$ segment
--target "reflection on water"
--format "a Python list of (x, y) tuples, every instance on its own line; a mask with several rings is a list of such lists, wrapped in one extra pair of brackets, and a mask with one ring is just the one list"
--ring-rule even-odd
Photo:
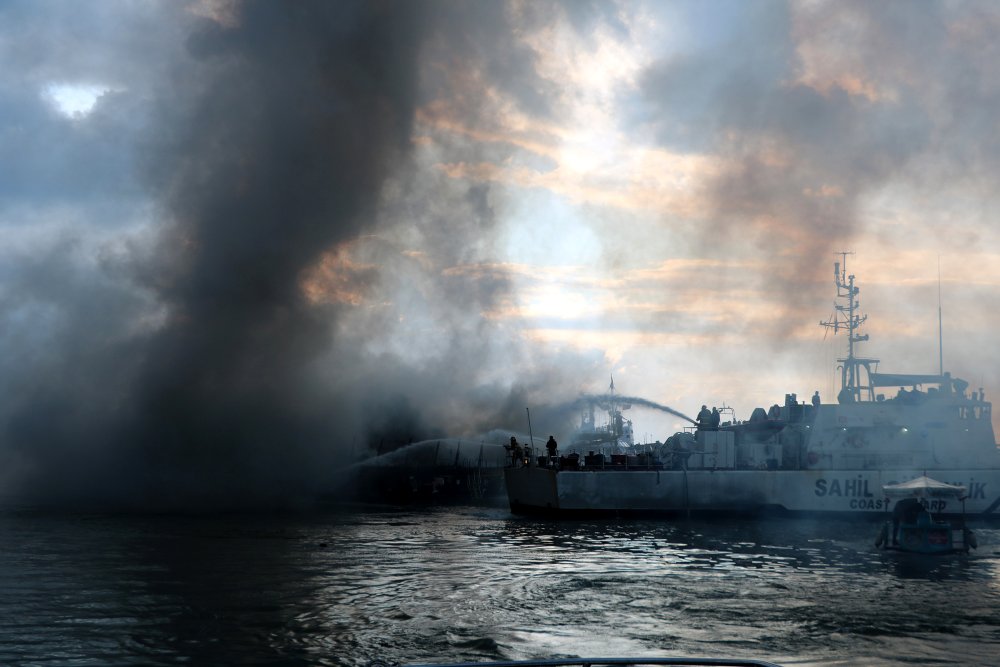
[(422, 511), (363, 510), (307, 515), (178, 517), (136, 517), (18, 513), (0, 515), (2, 601), (0, 605), (0, 663), (104, 664), (257, 663), (358, 665), (375, 658), (403, 662), (516, 659), (545, 656), (674, 655), (756, 657), (794, 664), (992, 664), (1000, 646), (999, 528), (977, 527), (981, 548), (974, 556), (922, 557), (887, 554), (872, 547), (876, 524), (850, 521), (544, 521), (511, 517), (506, 511), (465, 508)]

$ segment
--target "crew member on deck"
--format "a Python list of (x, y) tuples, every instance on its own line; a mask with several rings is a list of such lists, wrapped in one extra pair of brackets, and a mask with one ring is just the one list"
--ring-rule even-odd
[(817, 389), (811, 399), (812, 400), (812, 404), (814, 407), (818, 407), (821, 405), (821, 401), (820, 397), (819, 392)]
[(924, 508), (920, 500), (916, 498), (903, 498), (896, 503), (893, 512), (893, 521), (892, 543), (898, 546), (898, 533), (900, 524), (903, 523), (909, 524), (916, 523), (917, 517)]
[(523, 454), (522, 448), (517, 441), (515, 436), (511, 436), (510, 441), (510, 445), (506, 447), (510, 451), (512, 462), (512, 466), (516, 467), (521, 459)]
[(710, 427), (712, 420), (712, 415), (706, 405), (702, 405), (699, 413), (697, 417), (698, 427), (699, 430), (706, 430)]
[(549, 458), (555, 458), (557, 454), (557, 443), (552, 435), (550, 435), (548, 440), (546, 443), (546, 447), (548, 454)]
[(710, 425), (713, 430), (718, 430), (721, 422), (721, 415), (717, 408), (718, 407), (713, 407), (711, 413), (711, 420)]

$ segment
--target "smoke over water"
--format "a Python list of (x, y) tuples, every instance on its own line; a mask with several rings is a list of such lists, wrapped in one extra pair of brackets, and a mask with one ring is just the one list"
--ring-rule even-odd
[(224, 20), (168, 15), (186, 30), (185, 49), (156, 83), (150, 132), (142, 139), (141, 169), (162, 223), (153, 235), (135, 239), (119, 255), (106, 259), (113, 271), (127, 274), (124, 283), (91, 286), (90, 305), (104, 304), (103, 321), (54, 300), (64, 319), (45, 365), (14, 367), (34, 379), (6, 397), (4, 439), (8, 492), (26, 493), (45, 503), (74, 499), (152, 507), (268, 504), (315, 491), (323, 476), (308, 471), (331, 466), (331, 453), (353, 429), (340, 427), (348, 416), (338, 410), (341, 388), (323, 376), (337, 369), (317, 364), (329, 350), (339, 316), (337, 306), (313, 307), (302, 291), (303, 275), (326, 251), (372, 227), (376, 200), (390, 166), (407, 156), (414, 108), (415, 64), (422, 26), (420, 6), (354, 2), (248, 3), (235, 4)]
[(582, 395), (600, 391), (609, 370), (657, 401), (618, 397), (653, 410), (658, 431), (690, 418), (663, 405), (726, 404), (748, 414), (764, 395), (835, 393), (833, 370), (843, 347), (812, 324), (830, 313), (832, 251), (854, 249), (877, 344), (887, 368), (925, 372), (937, 359), (932, 311), (899, 305), (928, 298), (934, 255), (962, 257), (962, 272), (944, 283), (964, 338), (945, 351), (946, 367), (992, 392), (991, 301), (996, 291), (992, 184), (997, 160), (994, 38), (1000, 12), (969, 4), (928, 12), (839, 4), (732, 4), (709, 13), (681, 4), (239, 1), (52, 3), (14, 0), (0, 4), (0, 416), (0, 494), (53, 503), (185, 508), (288, 505), (327, 491), (340, 466), (413, 443), (500, 430), (524, 434), (529, 405), (534, 434), (569, 434), (579, 423)]
[[(494, 358), (518, 362), (517, 333), (500, 335), (480, 314), (503, 302), (509, 285), (503, 271), (469, 277), (458, 270), (471, 248), (489, 234), (492, 214), (485, 187), (440, 183), (438, 172), (413, 166), (421, 51), (471, 67), (487, 58), (483, 44), (501, 54), (520, 54), (502, 11), (443, 3), (317, 2), (251, 2), (113, 5), (130, 38), (110, 34), (80, 70), (98, 71), (110, 81), (89, 112), (70, 119), (88, 131), (70, 135), (84, 155), (112, 145), (128, 158), (105, 175), (95, 168), (92, 187), (113, 200), (79, 225), (59, 228), (43, 253), (25, 252), (3, 268), (8, 281), (0, 295), (5, 352), (0, 397), (0, 494), (35, 503), (152, 508), (263, 507), (297, 505), (330, 490), (336, 469), (350, 464), (353, 452), (385, 450), (423, 439), (522, 424), (525, 404), (559, 400), (568, 367), (587, 374), (598, 360), (583, 363), (574, 355), (532, 355), (532, 370), (504, 380), (482, 362)], [(68, 40), (82, 54), (91, 46), (58, 25), (108, 25), (82, 8), (54, 23), (28, 5), (8, 5), (5, 22), (26, 34), (47, 32), (54, 45)], [(71, 121), (25, 95), (20, 122), (42, 117), (40, 134)], [(53, 74), (25, 59), (11, 70), (44, 81)], [(537, 103), (538, 91), (528, 71), (514, 94)], [(28, 83), (3, 79), (1, 92), (9, 99)], [(19, 194), (48, 215), (52, 203)], [(141, 47), (129, 40), (135, 33), (150, 36)], [(541, 413), (542, 429), (561, 424)]]

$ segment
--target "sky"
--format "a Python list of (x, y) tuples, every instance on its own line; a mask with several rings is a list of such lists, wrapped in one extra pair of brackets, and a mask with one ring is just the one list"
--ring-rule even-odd
[[(859, 348), (886, 372), (938, 372), (938, 305), (941, 297), (944, 367), (991, 397), (1000, 387), (1000, 348), (995, 344), (1000, 280), (997, 175), (1000, 156), (1000, 8), (992, 2), (295, 2), (112, 0), (99, 3), (14, 0), (0, 6), (0, 490), (58, 503), (89, 501), (144, 507), (288, 505), (328, 490), (335, 469), (377, 449), (433, 438), (483, 439), (527, 431), (527, 407), (536, 433), (566, 438), (579, 417), (579, 397), (615, 389), (694, 416), (702, 404), (731, 407), (739, 420), (792, 394), (834, 399), (847, 340), (818, 326), (834, 312), (833, 264), (846, 250), (848, 272), (856, 275), (870, 340)], [(686, 424), (674, 415), (636, 407), (629, 412), (640, 440), (661, 440)]]

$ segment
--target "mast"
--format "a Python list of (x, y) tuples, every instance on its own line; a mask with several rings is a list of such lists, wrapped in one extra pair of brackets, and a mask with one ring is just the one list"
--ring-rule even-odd
[(834, 264), (834, 274), (837, 291), (834, 316), (829, 320), (820, 322), (820, 325), (834, 330), (835, 335), (842, 329), (846, 329), (848, 336), (848, 356), (837, 361), (841, 363), (842, 385), (840, 401), (859, 401), (862, 397), (862, 390), (867, 390), (866, 395), (867, 400), (873, 400), (873, 386), (862, 384), (861, 368), (864, 368), (870, 381), (871, 363), (877, 364), (878, 360), (858, 357), (855, 353), (856, 344), (869, 340), (869, 335), (857, 333), (861, 326), (867, 319), (867, 315), (859, 313), (860, 304), (857, 298), (861, 288), (855, 286), (855, 275), (846, 273), (847, 256), (856, 254), (852, 252), (844, 251), (836, 253), (841, 256), (841, 261)]
[(610, 403), (609, 414), (609, 427), (611, 432), (617, 440), (621, 434), (619, 431), (617, 423), (617, 410), (614, 392), (615, 390), (613, 378), (613, 374), (611, 374), (611, 380), (609, 388)]

